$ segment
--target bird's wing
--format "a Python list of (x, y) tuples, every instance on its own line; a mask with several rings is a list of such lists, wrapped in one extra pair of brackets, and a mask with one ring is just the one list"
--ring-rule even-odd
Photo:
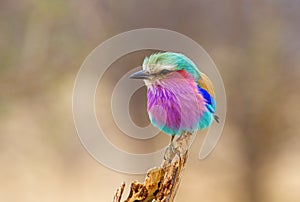
[(198, 84), (199, 94), (200, 92), (206, 101), (206, 105), (208, 109), (211, 113), (215, 113), (216, 108), (215, 95), (214, 88), (212, 83), (208, 77), (203, 73), (200, 73), (200, 79), (198, 80)]
[(200, 73), (200, 79), (198, 80), (198, 84), (202, 89), (206, 90), (209, 94), (209, 95), (215, 99), (216, 98), (215, 95), (214, 89), (213, 85), (211, 81), (208, 77), (208, 76), (201, 72)]

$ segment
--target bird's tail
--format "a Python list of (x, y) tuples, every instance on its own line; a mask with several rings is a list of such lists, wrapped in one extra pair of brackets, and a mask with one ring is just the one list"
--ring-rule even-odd
[(214, 114), (214, 118), (217, 123), (221, 122), (220, 121), (220, 120), (219, 116), (215, 115)]

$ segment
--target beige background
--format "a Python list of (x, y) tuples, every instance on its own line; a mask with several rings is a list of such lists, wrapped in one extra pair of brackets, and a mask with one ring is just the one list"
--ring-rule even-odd
[[(295, 0), (279, 1), (242, 1), (236, 0), (224, 1), (168, 0), (162, 1), (128, 0), (124, 1), (42, 0), (1, 0), (0, 5), (0, 178), (0, 201), (62, 201), (83, 202), (110, 201), (116, 188), (124, 179), (128, 182), (134, 179), (142, 180), (144, 176), (130, 176), (114, 172), (98, 164), (84, 149), (80, 143), (73, 124), (71, 98), (75, 76), (84, 59), (94, 47), (114, 35), (131, 29), (147, 27), (160, 27), (180, 32), (192, 38), (203, 46), (212, 57), (219, 69), (225, 84), (228, 100), (228, 113), (224, 133), (214, 152), (204, 162), (196, 159), (204, 136), (199, 134), (193, 146), (183, 180), (176, 201), (235, 202), (293, 202), (300, 201), (300, 168), (299, 123), (300, 51), (299, 34), (300, 2)], [(124, 73), (141, 62), (143, 56), (150, 53), (145, 51), (118, 60), (111, 66), (118, 67), (108, 70), (98, 89), (97, 96), (97, 113), (112, 141), (117, 145), (129, 151), (142, 152), (157, 150), (167, 143), (168, 137), (161, 135), (154, 142), (142, 143), (125, 137), (114, 125), (109, 110), (100, 110), (108, 104), (113, 86)], [(141, 89), (133, 98), (131, 108), (132, 116), (138, 125), (144, 125), (148, 123), (144, 107), (135, 108), (135, 102), (145, 106), (145, 89)]]

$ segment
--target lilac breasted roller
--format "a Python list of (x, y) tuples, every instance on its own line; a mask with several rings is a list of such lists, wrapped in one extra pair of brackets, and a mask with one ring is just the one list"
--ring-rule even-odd
[(204, 129), (210, 126), (214, 119), (218, 122), (219, 118), (215, 115), (216, 107), (216, 99), (213, 85), (209, 78), (203, 73), (199, 71), (195, 64), (187, 57), (181, 53), (167, 52), (162, 52), (158, 53), (155, 53), (144, 59), (141, 71), (133, 73), (129, 78), (136, 79), (143, 79), (147, 87), (147, 110), (151, 123), (165, 133), (172, 136), (171, 141), (175, 135), (180, 135), (184, 132), (188, 132), (192, 133), (198, 130)]

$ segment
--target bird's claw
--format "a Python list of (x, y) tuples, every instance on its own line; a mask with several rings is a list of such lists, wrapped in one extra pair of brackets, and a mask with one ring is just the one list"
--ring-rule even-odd
[(164, 160), (168, 160), (170, 163), (172, 160), (175, 156), (176, 152), (175, 148), (173, 144), (171, 144), (166, 148), (164, 156)]

